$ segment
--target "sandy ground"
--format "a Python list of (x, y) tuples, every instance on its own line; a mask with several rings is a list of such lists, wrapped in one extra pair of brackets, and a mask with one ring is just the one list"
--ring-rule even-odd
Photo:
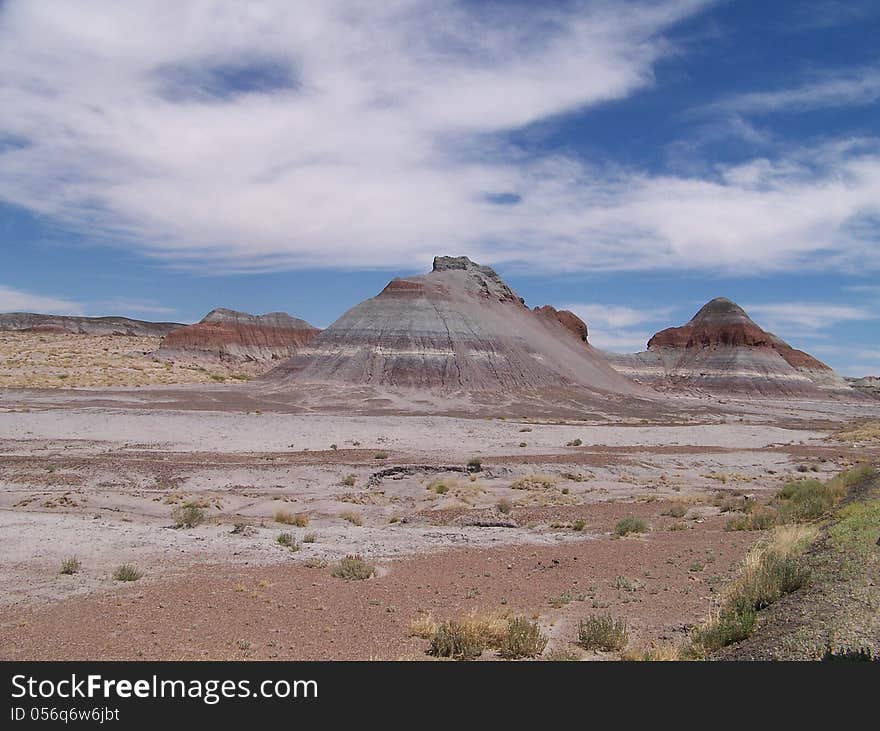
[[(630, 420), (627, 425), (559, 419), (489, 419), (428, 416), (277, 413), (263, 403), (263, 410), (172, 408), (159, 388), (130, 392), (0, 392), (0, 636), (0, 658), (208, 658), (391, 658), (423, 655), (426, 642), (406, 636), (408, 623), (420, 608), (444, 618), (468, 609), (506, 607), (538, 618), (557, 646), (571, 642), (578, 619), (600, 610), (620, 613), (633, 623), (635, 644), (671, 641), (708, 611), (715, 593), (757, 535), (725, 532), (719, 497), (748, 493), (762, 500), (794, 476), (825, 476), (880, 451), (880, 444), (830, 441), (827, 434), (854, 416), (878, 418), (880, 405), (839, 403), (765, 404), (730, 402), (700, 418), (683, 402), (686, 418)], [(329, 575), (335, 560), (357, 552), (378, 565), (379, 577), (350, 583)], [(612, 534), (616, 520), (633, 514), (652, 527), (645, 536), (617, 539)], [(174, 510), (187, 503), (200, 506), (206, 521), (193, 528), (174, 528)], [(112, 580), (112, 572), (122, 563), (135, 564), (145, 575), (132, 585)], [(303, 527), (276, 522), (280, 511), (309, 517)], [(61, 560), (76, 555), (82, 570), (61, 576)], [(275, 540), (288, 532), (300, 548), (292, 552)], [(478, 457), (481, 471), (469, 473), (467, 463)], [(95, 406), (105, 396), (113, 406)]]
[(0, 388), (70, 388), (225, 382), (247, 380), (244, 369), (219, 363), (173, 362), (156, 358), (152, 354), (161, 346), (162, 338), (123, 336), (108, 336), (0, 331)]

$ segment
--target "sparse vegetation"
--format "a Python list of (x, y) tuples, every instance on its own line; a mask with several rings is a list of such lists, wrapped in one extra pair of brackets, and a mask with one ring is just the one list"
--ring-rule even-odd
[(622, 651), (628, 643), (628, 627), (625, 619), (618, 619), (609, 614), (592, 616), (580, 622), (578, 628), (578, 645), (587, 650), (612, 651)]
[(688, 505), (682, 502), (674, 502), (664, 514), (675, 518), (683, 518), (687, 513), (689, 509)]
[(576, 438), (565, 445), (568, 447), (578, 447), (582, 445), (583, 443), (581, 439), (580, 438)]
[(356, 526), (363, 526), (363, 519), (361, 515), (353, 511), (345, 511), (339, 515), (340, 518)]
[(80, 562), (77, 556), (72, 556), (62, 560), (60, 572), (63, 575), (72, 575), (78, 572), (81, 567)]
[(583, 531), (586, 526), (586, 520), (582, 518), (578, 518), (573, 522), (572, 527), (573, 530), (579, 532)]
[(375, 566), (367, 562), (359, 554), (349, 555), (344, 557), (331, 572), (332, 576), (349, 580), (365, 580), (371, 578), (376, 572)]
[(341, 480), (341, 484), (345, 486), (352, 487), (356, 484), (356, 476), (353, 474), (348, 474)]
[(510, 513), (513, 507), (512, 502), (506, 498), (502, 498), (497, 501), (496, 506), (497, 510), (501, 513), (506, 515)]
[(521, 490), (548, 489), (556, 486), (556, 479), (548, 475), (532, 474), (523, 477), (513, 482), (510, 486), (511, 489)]
[(439, 657), (449, 657), (460, 660), (469, 660), (477, 658), (482, 654), (486, 647), (481, 638), (471, 626), (452, 620), (439, 624), (431, 639), (429, 654)]
[(302, 542), (311, 544), (316, 542), (318, 538), (317, 533), (313, 532), (307, 532), (303, 537)]
[(284, 510), (279, 510), (275, 512), (274, 517), (275, 522), (286, 525), (290, 525), (302, 528), (307, 527), (310, 521), (310, 516), (306, 513), (294, 513)]
[(113, 579), (117, 581), (126, 582), (131, 582), (139, 580), (144, 575), (138, 568), (131, 564), (122, 564), (113, 572)]
[(447, 478), (439, 478), (434, 480), (428, 485), (427, 490), (439, 495), (445, 494), (458, 486), (458, 482), (455, 480)]
[(186, 503), (173, 509), (172, 514), (172, 518), (176, 528), (193, 528), (203, 523), (206, 519), (205, 511), (198, 505), (191, 503)]
[(645, 521), (635, 517), (630, 516), (620, 520), (616, 525), (614, 531), (617, 536), (622, 537), (632, 534), (639, 534), (648, 532), (649, 528)]
[(388, 453), (384, 451), (379, 451), (381, 452), (377, 452), (374, 456), (374, 459), (379, 460), (384, 460), (388, 458)]
[(482, 464), (481, 459), (477, 457), (474, 457), (469, 460), (467, 464), (467, 468), (469, 472), (480, 472), (482, 469)]
[(276, 537), (276, 541), (279, 545), (288, 549), (294, 552), (300, 550), (300, 545), (292, 534), (288, 532), (282, 532)]
[(547, 645), (548, 639), (540, 630), (538, 624), (523, 617), (512, 617), (508, 623), (507, 631), (498, 647), (498, 651), (501, 657), (508, 659), (536, 657), (541, 654)]

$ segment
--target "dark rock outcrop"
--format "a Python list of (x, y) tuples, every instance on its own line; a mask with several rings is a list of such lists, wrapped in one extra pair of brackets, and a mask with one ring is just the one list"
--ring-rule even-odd
[(172, 331), (183, 326), (181, 323), (158, 322), (150, 322), (115, 316), (101, 317), (90, 317), (51, 315), (31, 313), (0, 313), (0, 330), (47, 333), (99, 335), (118, 335), (144, 337), (163, 337)]
[(174, 360), (211, 361), (227, 362), (231, 364), (265, 364), (269, 367), (275, 362), (292, 357), (321, 331), (305, 321), (281, 312), (270, 313), (258, 316), (221, 308), (212, 311), (198, 323), (176, 329), (166, 336), (155, 356)]
[(602, 393), (641, 394), (639, 387), (620, 375), (585, 341), (586, 328), (573, 327), (569, 317), (532, 312), (493, 269), (475, 264), (465, 257), (436, 257), (431, 274), (395, 279), (378, 295), (352, 308), (292, 358), (265, 376), (273, 381), (324, 382), (444, 390), (508, 392), (565, 386)]

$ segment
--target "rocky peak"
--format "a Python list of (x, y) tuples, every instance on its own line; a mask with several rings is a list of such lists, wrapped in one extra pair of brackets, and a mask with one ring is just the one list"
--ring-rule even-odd
[(466, 256), (436, 256), (433, 261), (432, 274), (440, 274), (450, 272), (463, 272), (470, 275), (480, 288), (480, 294), (486, 297), (494, 297), (502, 301), (510, 300), (524, 305), (524, 301), (517, 295), (491, 267), (485, 266), (472, 261)]

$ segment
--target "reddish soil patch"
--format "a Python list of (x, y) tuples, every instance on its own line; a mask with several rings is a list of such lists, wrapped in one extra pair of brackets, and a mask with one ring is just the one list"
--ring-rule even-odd
[[(380, 577), (352, 582), (330, 577), (330, 567), (309, 568), (301, 563), (241, 570), (211, 564), (173, 578), (146, 579), (106, 594), (62, 602), (47, 608), (11, 609), (0, 612), (0, 660), (167, 659), (392, 659), (423, 656), (428, 642), (407, 636), (409, 623), (420, 609), (429, 610), (440, 620), (471, 610), (503, 608), (539, 617), (558, 643), (574, 640), (577, 619), (604, 611), (629, 618), (635, 646), (658, 640), (681, 641), (684, 627), (705, 616), (715, 592), (724, 584), (756, 535), (723, 532), (724, 518), (711, 518), (676, 531), (663, 530), (672, 519), (661, 518), (659, 504), (615, 506), (624, 514), (648, 513), (655, 530), (646, 536), (617, 539), (606, 536), (546, 547), (510, 546), (486, 550), (469, 549), (386, 562)], [(594, 522), (606, 527), (617, 515), (604, 506)], [(565, 597), (561, 606), (551, 607), (552, 597)]]

